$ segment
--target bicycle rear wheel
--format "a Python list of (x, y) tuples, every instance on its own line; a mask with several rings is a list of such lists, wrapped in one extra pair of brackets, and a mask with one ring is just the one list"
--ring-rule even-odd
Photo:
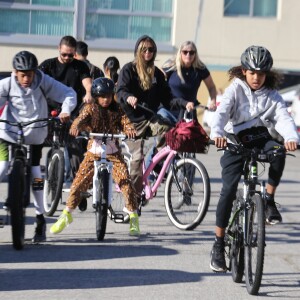
[(46, 216), (53, 216), (57, 208), (60, 199), (62, 195), (62, 190), (64, 178), (64, 166), (65, 164), (63, 151), (59, 150), (54, 150), (51, 155), (47, 164), (47, 168), (46, 177), (44, 184), (44, 191), (43, 200), (45, 212)]
[(208, 209), (210, 198), (210, 180), (206, 169), (202, 163), (196, 159), (192, 158), (182, 158), (175, 163), (174, 172), (170, 171), (167, 178), (165, 186), (165, 205), (168, 216), (172, 223), (178, 228), (182, 230), (192, 230), (198, 226), (202, 221), (206, 214)]
[(243, 190), (238, 190), (236, 199), (234, 202), (232, 211), (237, 213), (231, 230), (232, 232), (232, 236), (230, 252), (230, 261), (232, 276), (233, 281), (237, 283), (241, 283), (243, 278), (244, 270), (244, 251), (243, 238), (242, 225), (243, 227), (242, 219), (242, 215), (243, 211), (236, 212), (243, 202)]
[(10, 209), (11, 218), (12, 234), (13, 247), (17, 250), (21, 250), (24, 246), (25, 226), (25, 210), (24, 203), (25, 177), (25, 168), (24, 163), (21, 159), (16, 159), (13, 164), (11, 173), (9, 177), (8, 194), (8, 201)]
[(109, 175), (108, 171), (106, 169), (99, 171), (98, 175), (99, 179), (99, 187), (98, 191), (96, 207), (95, 206), (96, 214), (96, 235), (98, 240), (103, 240), (106, 232), (107, 220), (108, 208), (109, 186)]
[[(110, 206), (108, 210), (109, 217), (117, 223), (128, 223), (129, 221), (129, 216), (127, 213), (123, 212), (123, 207), (124, 209), (125, 202), (123, 194), (117, 184), (113, 183), (112, 192), (112, 200)], [(126, 153), (124, 153), (124, 159), (127, 165), (128, 169), (129, 173), (130, 171), (130, 155)]]
[(264, 207), (263, 200), (259, 194), (255, 194), (252, 198), (251, 206), (248, 212), (248, 221), (246, 225), (248, 232), (248, 237), (246, 242), (245, 240), (245, 279), (248, 293), (252, 295), (257, 295), (259, 288), (260, 288), (263, 271), (264, 260), (265, 242), (265, 230)]

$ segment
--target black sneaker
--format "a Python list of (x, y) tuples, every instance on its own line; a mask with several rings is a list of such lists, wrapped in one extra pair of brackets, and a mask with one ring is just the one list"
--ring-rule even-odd
[(3, 209), (7, 211), (9, 210), (9, 205), (8, 200), (7, 198), (3, 204)]
[(210, 268), (215, 272), (226, 272), (227, 270), (225, 258), (225, 249), (224, 245), (215, 242), (212, 249), (211, 253), (211, 257)]
[(79, 210), (83, 212), (84, 211), (87, 209), (87, 199), (86, 198), (82, 198), (82, 199), (78, 206)]
[(34, 237), (32, 239), (32, 243), (38, 244), (37, 243), (45, 242), (46, 240), (46, 223), (44, 222), (40, 222), (38, 223), (34, 223), (36, 224), (35, 233)]
[(265, 212), (266, 216), (266, 222), (269, 224), (274, 225), (278, 223), (282, 222), (282, 218), (280, 213), (279, 212), (277, 208), (274, 200), (267, 200), (266, 203), (266, 208)]

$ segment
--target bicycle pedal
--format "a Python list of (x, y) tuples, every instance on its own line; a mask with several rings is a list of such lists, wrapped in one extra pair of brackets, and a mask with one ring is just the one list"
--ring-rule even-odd
[(145, 199), (143, 199), (142, 202), (142, 206), (144, 207), (148, 205), (150, 201)]
[(81, 192), (80, 195), (82, 198), (88, 198), (92, 196), (92, 194), (88, 192)]
[(32, 183), (32, 189), (35, 191), (39, 190), (43, 190), (44, 188), (44, 182), (43, 178), (34, 178), (33, 182)]
[(123, 223), (124, 221), (124, 215), (122, 214), (114, 214), (112, 217), (112, 221), (113, 219), (115, 223)]

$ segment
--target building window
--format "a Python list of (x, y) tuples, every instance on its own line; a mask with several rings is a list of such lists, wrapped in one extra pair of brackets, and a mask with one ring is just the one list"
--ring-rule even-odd
[[(48, 1), (38, 0), (27, 0), (7, 1), (9, 0), (2, 1), (0, 0), (0, 34), (20, 34), (33, 35), (56, 36), (61, 36), (69, 34), (72, 35), (74, 30), (73, 26), (74, 18), (74, 0), (52, 0)], [(13, 3), (13, 8), (11, 5)]]
[(96, 38), (119, 39), (134, 40), (144, 34), (149, 34), (158, 42), (171, 42), (172, 20), (172, 0), (146, 0), (142, 1), (138, 0), (93, 0), (88, 2), (87, 8), (86, 29), (86, 38)]
[(258, 17), (276, 17), (277, 15), (277, 0), (224, 0), (224, 16), (237, 16)]
[[(90, 40), (94, 47), (110, 47), (111, 44), (118, 44), (122, 49), (127, 42), (131, 42), (135, 40), (140, 36), (144, 34), (148, 34), (158, 42), (167, 45), (171, 45), (172, 30), (173, 24), (173, 0), (59, 0), (0, 0), (0, 42), (11, 43), (15, 43), (52, 45), (57, 42), (57, 38), (66, 35), (71, 35), (78, 39), (88, 41)], [(105, 38), (105, 44), (102, 42)]]

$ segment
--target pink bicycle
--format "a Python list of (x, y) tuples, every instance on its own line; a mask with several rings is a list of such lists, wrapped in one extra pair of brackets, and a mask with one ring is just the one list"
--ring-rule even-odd
[[(208, 209), (210, 198), (210, 180), (205, 166), (197, 159), (186, 154), (180, 154), (176, 151), (171, 149), (169, 146), (165, 146), (153, 157), (149, 166), (145, 169), (145, 160), (143, 166), (143, 179), (144, 187), (142, 195), (141, 207), (146, 205), (150, 200), (154, 198), (159, 187), (163, 182), (166, 172), (167, 176), (165, 183), (165, 191), (164, 195), (165, 201), (165, 207), (169, 218), (176, 227), (183, 230), (192, 230), (198, 226), (202, 221), (206, 214)], [(109, 215), (112, 220), (122, 223), (128, 221), (128, 215), (123, 212), (124, 202), (121, 192), (116, 185), (113, 195), (111, 205), (109, 208)], [(154, 182), (148, 180), (150, 173), (154, 174), (153, 169), (160, 161), (164, 161), (160, 174), (156, 174)], [(128, 166), (130, 167), (130, 155), (125, 152), (124, 156)]]

